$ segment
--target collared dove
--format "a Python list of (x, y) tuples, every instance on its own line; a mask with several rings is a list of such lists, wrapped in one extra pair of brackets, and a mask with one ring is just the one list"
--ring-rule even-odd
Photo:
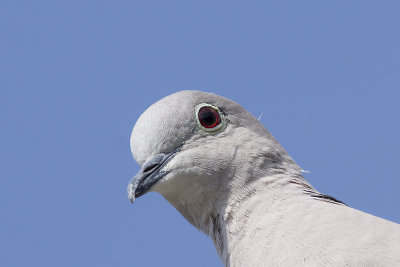
[(131, 138), (131, 148), (134, 159), (141, 165), (141, 169), (128, 185), (128, 194), (131, 201), (149, 191), (155, 191), (161, 194), (192, 224), (211, 238), (221, 259), (226, 266), (400, 266), (400, 225), (362, 212), (349, 207), (337, 199), (320, 193), (307, 182), (302, 175), (302, 170), (261, 123), (237, 103), (217, 95), (198, 91), (182, 91), (166, 97), (149, 107), (140, 117), (134, 127)]

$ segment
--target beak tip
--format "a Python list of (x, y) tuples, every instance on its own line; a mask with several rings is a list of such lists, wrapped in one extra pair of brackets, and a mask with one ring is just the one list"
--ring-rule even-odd
[(128, 197), (130, 201), (131, 204), (133, 204), (135, 200), (135, 190), (133, 188), (132, 184), (130, 183), (127, 190), (128, 192)]
[(131, 204), (133, 204), (135, 200), (135, 199), (134, 195), (131, 195), (131, 193), (128, 197)]

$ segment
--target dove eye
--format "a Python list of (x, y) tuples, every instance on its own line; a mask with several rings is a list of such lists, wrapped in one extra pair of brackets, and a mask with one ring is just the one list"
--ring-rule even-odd
[(201, 125), (206, 128), (213, 128), (217, 126), (221, 121), (221, 119), (217, 111), (211, 107), (203, 107), (199, 110), (198, 114), (198, 118), (200, 122)]
[(219, 130), (222, 125), (222, 116), (219, 109), (218, 108), (208, 104), (200, 104), (196, 109), (196, 113), (198, 123), (201, 129), (209, 132)]

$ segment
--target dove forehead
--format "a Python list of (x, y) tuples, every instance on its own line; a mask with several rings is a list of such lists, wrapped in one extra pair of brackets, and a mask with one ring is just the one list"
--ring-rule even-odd
[(203, 103), (218, 104), (225, 99), (210, 93), (206, 93), (198, 91), (191, 91), (187, 90), (172, 94), (160, 100), (152, 105), (140, 116), (135, 125), (131, 137), (131, 148), (133, 156), (138, 163), (142, 164), (150, 157), (156, 154), (161, 153), (170, 152), (189, 138), (197, 131), (196, 120), (194, 111), (196, 105)]

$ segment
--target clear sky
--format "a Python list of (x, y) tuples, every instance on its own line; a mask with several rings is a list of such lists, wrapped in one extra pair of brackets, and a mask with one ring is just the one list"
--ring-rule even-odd
[(400, 1), (86, 1), (0, 0), (0, 7), (0, 212), (0, 266), (222, 266), (211, 241), (183, 219), (181, 215), (158, 194), (149, 193), (130, 205), (126, 192), (127, 183), (139, 168), (132, 158), (129, 146), (130, 132), (137, 118), (148, 106), (164, 96), (183, 89), (196, 89), (218, 93), (240, 103), (257, 117), (263, 112), (261, 121), (283, 145), (303, 169), (311, 171), (306, 177), (319, 191), (336, 197), (352, 207), (400, 223), (399, 135), (400, 95)]

